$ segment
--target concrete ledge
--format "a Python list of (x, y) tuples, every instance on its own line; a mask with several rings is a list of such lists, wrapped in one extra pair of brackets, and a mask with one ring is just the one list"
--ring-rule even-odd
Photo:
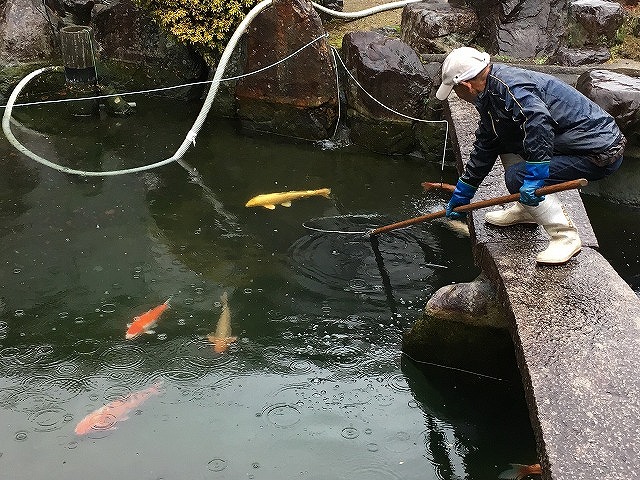
[[(564, 192), (561, 198), (579, 229), (583, 242), (583, 251), (563, 266), (536, 266), (535, 255), (546, 246), (548, 239), (542, 228), (522, 226), (503, 228), (486, 225), (483, 219), (485, 210), (472, 212), (469, 219), (475, 261), (497, 286), (499, 300), (508, 312), (509, 326), (524, 387), (544, 479), (626, 480), (638, 477), (640, 465), (640, 299), (596, 250), (598, 245), (578, 192)], [(460, 168), (466, 162), (473, 143), (478, 117), (474, 108), (452, 95), (445, 110), (453, 127), (453, 143)], [(505, 194), (502, 167), (498, 164), (480, 187), (474, 201)]]

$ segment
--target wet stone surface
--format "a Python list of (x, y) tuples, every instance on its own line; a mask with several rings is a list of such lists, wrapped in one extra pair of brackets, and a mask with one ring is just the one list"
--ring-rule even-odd
[[(640, 466), (640, 382), (636, 369), (640, 361), (640, 299), (596, 249), (597, 242), (578, 192), (563, 192), (561, 199), (578, 227), (583, 243), (582, 252), (563, 266), (536, 266), (536, 253), (546, 247), (547, 237), (540, 227), (495, 228), (484, 224), (484, 210), (472, 212), (470, 226), (476, 262), (498, 287), (498, 297), (508, 310), (509, 326), (524, 387), (544, 479), (563, 479), (584, 478), (622, 480), (636, 477)], [(465, 162), (472, 144), (477, 118), (474, 109), (453, 96), (446, 109), (455, 130), (454, 144), (460, 166)], [(497, 165), (481, 186), (474, 201), (506, 194), (502, 176), (502, 167)]]

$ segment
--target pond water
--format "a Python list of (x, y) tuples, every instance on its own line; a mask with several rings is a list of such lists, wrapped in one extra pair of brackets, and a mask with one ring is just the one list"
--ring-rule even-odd
[[(0, 472), (7, 479), (129, 478), (142, 479), (491, 479), (514, 463), (536, 463), (535, 447), (519, 380), (492, 378), (415, 362), (401, 354), (401, 335), (419, 317), (428, 297), (442, 285), (471, 280), (480, 272), (473, 264), (469, 241), (439, 220), (380, 236), (376, 250), (365, 235), (324, 231), (361, 231), (443, 208), (444, 198), (423, 192), (420, 182), (441, 180), (440, 165), (415, 158), (380, 156), (351, 148), (292, 143), (282, 138), (242, 136), (228, 120), (209, 120), (184, 159), (200, 176), (192, 177), (176, 163), (146, 173), (97, 179), (61, 174), (21, 156), (0, 138), (0, 232), (1, 284), (0, 311)], [(172, 155), (188, 130), (200, 106), (161, 100), (136, 99), (139, 111), (129, 118), (72, 117), (64, 106), (15, 108), (16, 136), (33, 151), (51, 161), (87, 170), (111, 170), (151, 163)], [(598, 214), (593, 227), (605, 235), (611, 230), (607, 222), (633, 219), (611, 260), (631, 283), (637, 272), (638, 211), (616, 206), (616, 218), (607, 217), (613, 205), (591, 197), (586, 206)], [(294, 201), (290, 208), (245, 208), (248, 198), (261, 193), (331, 187), (331, 198), (315, 197)], [(151, 333), (125, 341), (125, 332), (132, 319), (169, 299), (170, 304)], [(207, 336), (216, 329), (226, 291), (234, 341), (223, 354), (215, 352)], [(112, 408), (91, 430), (79, 435), (74, 431), (82, 418), (106, 404)], [(451, 182), (456, 173), (448, 166), (443, 180)]]

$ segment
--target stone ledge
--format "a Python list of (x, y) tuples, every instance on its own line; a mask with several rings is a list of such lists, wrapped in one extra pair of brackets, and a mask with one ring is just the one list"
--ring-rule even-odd
[(535, 265), (535, 251), (521, 243), (486, 243), (479, 248), (483, 252), (476, 257), (481, 267), (500, 288), (510, 319), (509, 325), (522, 378), (541, 463), (545, 472), (544, 478), (565, 479), (581, 478), (626, 480), (635, 477), (640, 466), (640, 384), (637, 369), (640, 364), (640, 300), (600, 254), (587, 247), (565, 266), (541, 267)]
[[(514, 227), (499, 229), (484, 225), (482, 210), (470, 213), (469, 218), (475, 261), (497, 286), (499, 300), (505, 308), (534, 431), (544, 479), (565, 480), (577, 478), (599, 480), (626, 480), (637, 477), (640, 465), (640, 378), (637, 372), (640, 361), (640, 299), (595, 249), (597, 242), (579, 195), (574, 191), (563, 194), (562, 199), (579, 228), (584, 246), (581, 253), (562, 266), (536, 266), (535, 255), (548, 241), (539, 227)], [(444, 110), (452, 125), (452, 138), (459, 168), (465, 164), (473, 142), (478, 118), (474, 108), (452, 95)], [(501, 166), (497, 165), (480, 187), (474, 201), (505, 194)]]

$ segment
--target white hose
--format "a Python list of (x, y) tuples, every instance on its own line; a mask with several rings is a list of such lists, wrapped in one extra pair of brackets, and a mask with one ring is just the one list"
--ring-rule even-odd
[[(272, 0), (265, 0), (254, 6), (238, 26), (224, 50), (213, 78), (212, 83), (202, 108), (194, 123), (180, 146), (172, 156), (164, 160), (138, 167), (109, 171), (86, 171), (74, 169), (53, 163), (39, 156), (22, 145), (13, 134), (10, 127), (11, 113), (16, 100), (23, 88), (35, 77), (47, 71), (63, 71), (63, 67), (58, 66), (41, 68), (29, 74), (20, 81), (11, 94), (5, 108), (2, 120), (2, 128), (7, 139), (16, 149), (28, 157), (44, 165), (64, 173), (86, 176), (114, 176), (140, 172), (160, 167), (182, 158), (190, 146), (195, 143), (196, 138), (208, 114), (218, 90), (225, 69), (238, 42), (252, 20), (263, 10), (272, 4)], [(348, 19), (354, 19), (361, 18), (388, 10), (399, 8), (412, 3), (416, 3), (422, 0), (405, 0), (381, 5), (357, 12), (340, 12), (329, 9), (312, 1), (312, 4), (316, 9), (333, 16)]]
[(356, 12), (342, 12), (329, 9), (315, 2), (311, 2), (315, 9), (338, 18), (349, 19), (357, 19), (361, 18), (385, 11), (400, 8), (412, 3), (417, 3), (425, 0), (404, 0), (402, 1), (394, 2), (373, 7)]
[(218, 89), (221, 78), (238, 41), (251, 21), (263, 10), (272, 4), (272, 0), (263, 0), (251, 10), (239, 25), (224, 50), (214, 76), (212, 85), (208, 93), (201, 110), (193, 125), (178, 149), (170, 158), (148, 165), (128, 169), (108, 171), (86, 171), (69, 168), (51, 162), (30, 151), (16, 139), (11, 130), (10, 125), (11, 111), (17, 97), (26, 84), (37, 75), (49, 70), (62, 71), (62, 67), (47, 67), (36, 70), (21, 80), (12, 93), (6, 106), (2, 121), (2, 128), (9, 142), (18, 150), (35, 161), (64, 173), (86, 176), (114, 176), (144, 171), (163, 166), (179, 159), (185, 154), (191, 144), (195, 144), (195, 140), (208, 114)]

